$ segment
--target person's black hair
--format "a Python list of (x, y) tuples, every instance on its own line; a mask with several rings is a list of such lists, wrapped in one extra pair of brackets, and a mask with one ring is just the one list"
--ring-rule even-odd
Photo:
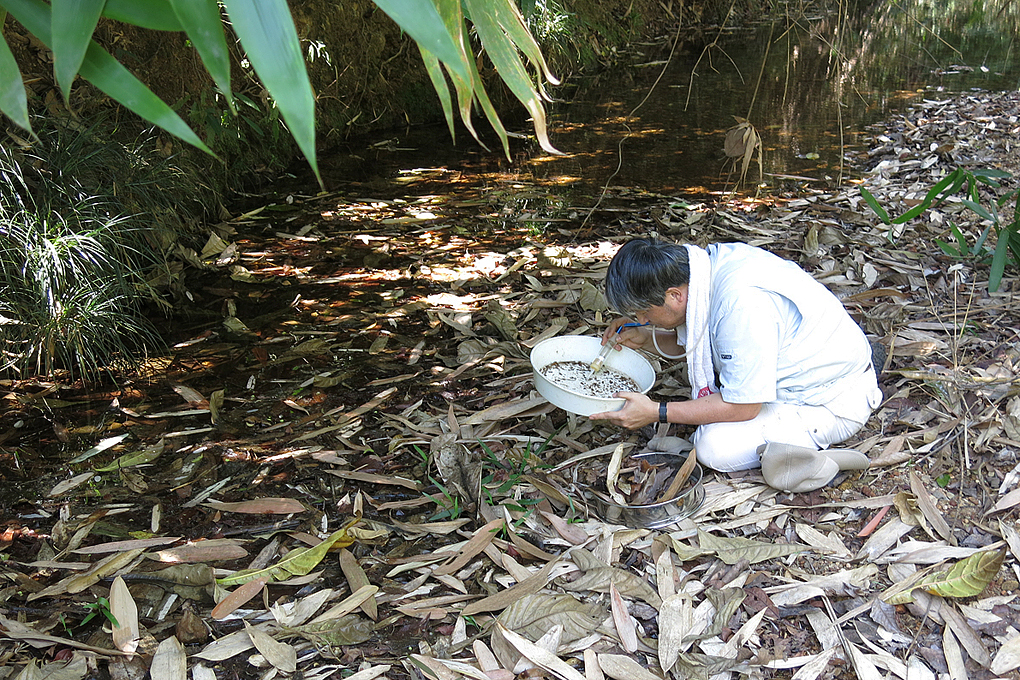
[(633, 239), (621, 247), (610, 263), (605, 282), (607, 301), (610, 307), (625, 315), (633, 316), (637, 312), (665, 304), (666, 290), (688, 284), (690, 277), (688, 251), (684, 246), (654, 239)]

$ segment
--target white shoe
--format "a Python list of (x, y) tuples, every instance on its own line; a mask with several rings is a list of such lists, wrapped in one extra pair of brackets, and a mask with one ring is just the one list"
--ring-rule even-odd
[(774, 488), (789, 492), (800, 493), (822, 488), (835, 478), (840, 471), (868, 469), (870, 462), (867, 456), (857, 451), (848, 449), (831, 449), (821, 450), (779, 443), (771, 442), (764, 445), (760, 450), (762, 473), (767, 483)]

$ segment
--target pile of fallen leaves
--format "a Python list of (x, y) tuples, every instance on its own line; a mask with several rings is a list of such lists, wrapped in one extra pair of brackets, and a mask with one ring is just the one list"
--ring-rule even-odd
[[(984, 225), (950, 203), (892, 230), (874, 217), (856, 188), (801, 188), (795, 196), (713, 206), (615, 188), (598, 215), (606, 225), (584, 243), (568, 228), (584, 214), (520, 179), (446, 196), (429, 192), (458, 177), (436, 167), (409, 172), (402, 198), (375, 198), (369, 192), (290, 197), (221, 225), (202, 252), (183, 253), (207, 277), (188, 292), (214, 321), (182, 329), (172, 353), (108, 393), (42, 381), (7, 382), (0, 443), (7, 458), (4, 534), (0, 534), (0, 678), (382, 678), (560, 678), (572, 680), (738, 677), (987, 678), (1015, 674), (1020, 662), (1017, 507), (1020, 502), (1020, 409), (1015, 271), (996, 294), (987, 292), (987, 265), (980, 256), (949, 258), (935, 245), (953, 222), (972, 238)], [(695, 514), (655, 530), (602, 523), (580, 493), (610, 479), (610, 459), (643, 450), (653, 432), (626, 432), (565, 413), (534, 392), (528, 349), (554, 334), (599, 334), (609, 316), (598, 287), (617, 245), (635, 235), (654, 233), (693, 243), (743, 240), (794, 260), (835, 291), (871, 336), (890, 350), (880, 381), (887, 400), (851, 444), (873, 458), (872, 469), (842, 475), (826, 489), (794, 496), (770, 489), (756, 471), (727, 475), (704, 471), (704, 501)], [(1020, 100), (1015, 93), (928, 101), (886, 126), (861, 164), (868, 190), (892, 212), (903, 212), (941, 176), (958, 165), (1014, 170)], [(660, 361), (654, 395), (680, 399), (688, 394), (682, 366)]]

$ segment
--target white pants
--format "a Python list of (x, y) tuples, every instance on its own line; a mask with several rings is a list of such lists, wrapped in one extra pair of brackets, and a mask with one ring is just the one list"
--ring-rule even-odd
[(883, 399), (873, 371), (869, 370), (862, 378), (852, 394), (841, 396), (837, 403), (815, 406), (778, 402), (765, 403), (756, 417), (748, 421), (712, 423), (698, 427), (692, 438), (697, 451), (698, 462), (710, 468), (723, 472), (751, 469), (760, 466), (759, 448), (766, 443), (773, 442), (823, 449), (847, 439), (861, 429), (872, 411)]

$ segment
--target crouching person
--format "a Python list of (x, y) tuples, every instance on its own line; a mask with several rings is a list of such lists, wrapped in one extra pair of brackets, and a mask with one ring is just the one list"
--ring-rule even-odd
[[(668, 359), (686, 359), (693, 394), (690, 401), (654, 402), (645, 394), (628, 392), (616, 394), (626, 400), (622, 410), (595, 414), (590, 417), (633, 429), (657, 422), (697, 425), (693, 438), (699, 462), (722, 473), (760, 467), (767, 482), (778, 489), (800, 493), (825, 486), (841, 469), (866, 469), (869, 460), (860, 452), (829, 448), (858, 432), (882, 399), (868, 339), (832, 293), (794, 263), (745, 244), (711, 244), (707, 249), (650, 239), (635, 239), (622, 246), (610, 264), (606, 279), (607, 303), (626, 317), (613, 320), (603, 335), (603, 344), (619, 332), (620, 344), (655, 352)], [(646, 326), (620, 328), (632, 319)]]

